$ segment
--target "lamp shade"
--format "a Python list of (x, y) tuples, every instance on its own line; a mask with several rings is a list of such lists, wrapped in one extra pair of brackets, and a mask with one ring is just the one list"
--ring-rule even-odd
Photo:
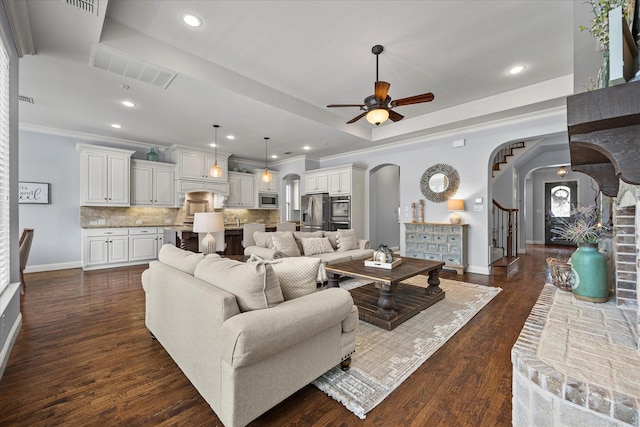
[(448, 200), (447, 201), (447, 210), (450, 211), (464, 211), (464, 200), (460, 199), (450, 199)]
[(218, 232), (224, 230), (224, 222), (222, 213), (210, 212), (205, 212), (203, 213), (195, 213), (194, 216), (193, 231), (206, 233), (207, 232)]
[(388, 119), (389, 115), (389, 112), (385, 109), (376, 109), (368, 112), (366, 116), (366, 119), (369, 123), (378, 125), (384, 122)]

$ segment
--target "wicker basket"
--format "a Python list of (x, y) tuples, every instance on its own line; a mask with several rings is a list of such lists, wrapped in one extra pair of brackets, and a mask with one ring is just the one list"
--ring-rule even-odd
[(571, 291), (573, 282), (571, 268), (571, 264), (569, 264), (567, 259), (558, 259), (550, 257), (546, 259), (546, 260), (553, 285), (564, 291)]

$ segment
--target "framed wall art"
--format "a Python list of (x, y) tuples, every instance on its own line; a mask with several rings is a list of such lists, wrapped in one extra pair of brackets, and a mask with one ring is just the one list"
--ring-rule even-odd
[(49, 183), (31, 182), (19, 182), (19, 186), (18, 191), (20, 204), (49, 204), (50, 200)]

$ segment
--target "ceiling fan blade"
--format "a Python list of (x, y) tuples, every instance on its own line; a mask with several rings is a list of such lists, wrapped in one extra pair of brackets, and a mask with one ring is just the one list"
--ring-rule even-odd
[(433, 93), (426, 93), (424, 94), (418, 95), (399, 99), (391, 101), (390, 106), (393, 107), (407, 105), (422, 103), (433, 101), (434, 97)]
[(363, 117), (368, 113), (366, 112), (364, 112), (352, 119), (347, 122), (346, 123), (346, 124), (350, 124), (355, 122), (357, 121)]
[(390, 83), (382, 81), (376, 81), (375, 83), (374, 94), (376, 99), (380, 101), (384, 102), (387, 96), (390, 87)]
[(403, 119), (404, 117), (404, 116), (392, 110), (388, 110), (389, 114), (389, 119), (393, 121), (394, 122), (396, 122)]
[(328, 107), (326, 108), (343, 107), (359, 107), (361, 108), (365, 106), (364, 104), (331, 104), (326, 106)]

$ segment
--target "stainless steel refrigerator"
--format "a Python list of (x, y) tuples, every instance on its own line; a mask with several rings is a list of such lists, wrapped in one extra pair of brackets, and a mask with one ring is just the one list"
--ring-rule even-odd
[(317, 194), (303, 195), (301, 199), (301, 208), (302, 212), (301, 221), (301, 231), (306, 231), (311, 232), (321, 230), (329, 230), (330, 208), (330, 201), (328, 193), (323, 193), (321, 194)]

